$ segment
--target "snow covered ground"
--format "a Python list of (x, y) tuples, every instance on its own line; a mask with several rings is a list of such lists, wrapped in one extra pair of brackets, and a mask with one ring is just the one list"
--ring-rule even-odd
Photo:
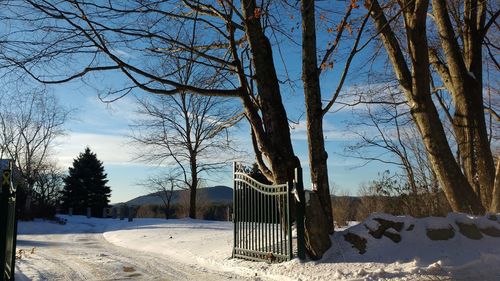
[[(466, 222), (471, 219), (464, 215), (452, 214), (446, 218), (430, 218), (417, 220), (410, 217), (377, 216), (400, 222), (405, 226), (399, 233), (402, 241), (396, 244), (384, 235), (378, 240), (368, 234), (367, 229), (377, 227), (376, 215), (362, 223), (337, 232), (332, 237), (333, 246), (320, 261), (300, 261), (296, 259), (280, 264), (271, 264), (231, 259), (233, 236), (231, 223), (183, 219), (177, 220), (137, 219), (132, 222), (108, 219), (89, 219), (77, 216), (67, 218), (69, 224), (61, 225), (50, 222), (23, 222), (19, 224), (18, 249), (23, 249), (25, 253), (17, 263), (18, 276), (20, 280), (203, 280), (397, 280), (500, 280), (500, 239), (484, 235), (480, 240), (472, 240), (458, 233), (450, 240), (436, 241), (428, 239), (425, 232), (429, 228), (442, 228), (452, 225), (457, 229), (456, 221)], [(348, 231), (366, 239), (366, 253), (362, 254), (343, 238)], [(478, 218), (477, 223), (483, 226), (500, 226), (499, 222)]]

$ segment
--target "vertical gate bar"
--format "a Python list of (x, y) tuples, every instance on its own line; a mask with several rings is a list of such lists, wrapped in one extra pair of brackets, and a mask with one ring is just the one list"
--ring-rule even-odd
[[(282, 196), (284, 195), (280, 195), (280, 219), (280, 254), (284, 255), (283, 242), (283, 228), (284, 228), (286, 224), (285, 215), (285, 197)], [(285, 191), (284, 187), (283, 189), (282, 187), (281, 192)]]
[[(280, 254), (284, 254), (283, 245), (282, 246), (283, 238), (283, 230), (284, 224), (283, 226), (284, 215), (285, 215), (283, 211), (284, 210), (284, 200), (283, 195), (280, 195), (280, 211), (279, 218), (280, 224), (279, 228), (280, 238), (279, 237), (280, 243)], [(282, 208), (283, 210), (281, 210)]]
[(260, 251), (263, 252), (264, 252), (265, 239), (264, 232), (264, 225), (265, 227), (264, 218), (264, 213), (265, 209), (264, 204), (264, 194), (261, 193), (260, 196)]
[(247, 242), (247, 195), (248, 187), (246, 183), (244, 183), (243, 186), (243, 247), (241, 247), (247, 249), (248, 247)]
[(279, 204), (280, 196), (281, 195), (277, 195), (276, 198), (276, 222), (275, 226), (276, 232), (276, 239), (275, 237), (276, 243), (276, 251), (278, 254), (280, 250), (279, 245), (279, 234), (280, 220), (279, 216), (280, 216), (279, 212), (280, 208), (280, 202)]
[(285, 234), (285, 256), (289, 257), (290, 256), (288, 253), (288, 231), (290, 223), (288, 220), (288, 208), (290, 207), (288, 204), (288, 193), (289, 193), (288, 189), (288, 185), (287, 185), (285, 202), (286, 202), (285, 212), (284, 216), (285, 216), (286, 223)]
[[(257, 247), (259, 252), (261, 251), (261, 194), (262, 194), (260, 190), (257, 196), (258, 204), (257, 202), (258, 213), (257, 211), (258, 223), (258, 231), (257, 235), (258, 239)], [(260, 253), (259, 256), (260, 257), (261, 257)]]
[(237, 212), (237, 204), (236, 197), (237, 199), (236, 192), (236, 187), (237, 185), (235, 171), (236, 173), (236, 162), (233, 162), (232, 172), (233, 172), (233, 199), (233, 249), (232, 254), (234, 259), (235, 251), (235, 250), (237, 246), (237, 222), (236, 218)]
[(277, 234), (275, 230), (276, 228), (276, 212), (277, 208), (276, 206), (277, 200), (276, 202), (277, 197), (278, 196), (274, 195), (273, 204), (274, 204), (273, 211), (273, 222), (272, 226), (273, 240), (273, 252), (276, 253), (277, 244), (276, 243), (276, 236)]
[(248, 245), (248, 249), (251, 250), (252, 250), (252, 204), (251, 206), (252, 200), (252, 188), (250, 185), (248, 188), (247, 211), (248, 229), (247, 237)]
[(249, 192), (251, 188), (251, 186), (247, 185), (246, 188), (246, 196), (245, 200), (246, 206), (246, 219), (245, 217), (246, 225), (246, 234), (245, 238), (246, 244), (246, 249), (250, 249), (249, 238), (249, 233), (250, 228), (249, 223)]
[(268, 247), (269, 243), (268, 238), (269, 234), (267, 230), (268, 220), (269, 214), (268, 216), (269, 204), (267, 201), (267, 194), (264, 194), (264, 232), (265, 250), (267, 252), (269, 252)]
[(248, 246), (250, 250), (253, 250), (252, 242), (252, 218), (251, 220), (252, 214), (252, 210), (251, 206), (252, 200), (253, 187), (251, 187), (248, 189), (249, 195), (247, 200), (248, 204), (248, 222), (249, 230), (247, 238), (249, 241), (249, 246)]
[(245, 208), (244, 215), (245, 213), (244, 222), (245, 226), (244, 227), (245, 230), (244, 235), (244, 242), (245, 240), (244, 248), (247, 249), (248, 249), (248, 194), (249, 186), (248, 184), (244, 184), (244, 188), (245, 188), (244, 192), (244, 196), (243, 200), (244, 204), (244, 210)]
[(285, 206), (284, 210), (283, 219), (285, 223), (283, 230), (284, 232), (284, 255), (288, 257), (288, 242), (287, 238), (288, 230), (288, 211), (287, 213), (288, 205), (288, 183), (287, 185), (286, 194), (286, 198), (284, 198), (284, 202)]
[(258, 190), (254, 190), (253, 212), (254, 231), (253, 232), (254, 246), (254, 250), (257, 251), (258, 249), (258, 230), (257, 219), (258, 209), (257, 202)]
[(244, 182), (240, 182), (239, 188), (240, 206), (239, 205), (240, 211), (240, 249), (243, 249), (244, 247), (244, 231), (245, 233), (244, 224), (244, 220), (245, 222), (244, 215), (244, 198), (245, 184)]
[(261, 196), (261, 251), (264, 252), (266, 251), (265, 248), (266, 247), (265, 232), (265, 194), (262, 193)]
[(236, 191), (235, 189), (236, 195), (236, 200), (237, 206), (235, 206), (234, 215), (236, 223), (237, 228), (237, 240), (236, 244), (239, 249), (240, 246), (240, 236), (241, 230), (240, 221), (241, 221), (240, 217), (241, 213), (239, 209), (240, 209), (240, 199), (241, 195), (239, 189), (239, 182), (236, 182)]
[(270, 241), (269, 216), (270, 204), (269, 199), (270, 195), (266, 194), (266, 198), (265, 202), (266, 204), (265, 213), (266, 217), (265, 219), (266, 223), (265, 227), (266, 241), (266, 252), (270, 252)]
[(240, 199), (240, 207), (239, 205), (240, 211), (240, 249), (243, 249), (244, 247), (244, 231), (245, 233), (244, 224), (244, 199), (245, 183), (241, 182), (240, 183), (239, 187)]
[(267, 211), (268, 215), (268, 225), (267, 223), (268, 233), (269, 248), (268, 252), (272, 252), (272, 238), (271, 231), (272, 217), (271, 213), (272, 209), (272, 197), (270, 194), (268, 200), (268, 207)]
[(286, 255), (286, 229), (287, 225), (286, 218), (286, 207), (287, 209), (286, 201), (286, 187), (285, 189), (284, 187), (283, 192), (285, 192), (285, 195), (282, 195), (282, 200), (283, 208), (281, 216), (281, 220), (282, 224), (280, 233), (282, 236), (281, 242), (282, 247), (282, 251), (283, 255)]
[(277, 196), (273, 195), (272, 206), (273, 204), (272, 213), (272, 222), (271, 226), (272, 236), (272, 251), (274, 254), (275, 250), (275, 235), (274, 231), (275, 223), (275, 213), (276, 205), (275, 207), (276, 200), (275, 202), (275, 197)]
[(277, 227), (276, 225), (277, 231), (277, 250), (281, 255), (281, 204), (282, 206), (281, 199), (281, 195), (279, 195), (278, 197), (277, 206), (278, 204), (277, 213)]
[(238, 188), (240, 195), (239, 194), (240, 200), (239, 206), (240, 210), (240, 216), (239, 214), (240, 220), (240, 227), (239, 225), (240, 231), (240, 241), (238, 242), (240, 246), (240, 250), (244, 248), (243, 239), (243, 235), (245, 232), (245, 226), (244, 209), (243, 197), (245, 196), (244, 191), (245, 193), (245, 184), (242, 182), (241, 181)]
[(238, 243), (237, 241), (238, 248), (241, 248), (241, 230), (242, 232), (241, 225), (241, 183), (239, 182), (237, 182), (237, 198), (238, 206), (237, 213), (238, 211), (236, 218), (237, 216), (238, 235)]
[(277, 202), (276, 217), (276, 246), (276, 250), (278, 254), (281, 254), (281, 250), (280, 243), (281, 243), (280, 236), (281, 225), (280, 212), (281, 205), (280, 201), (281, 199), (281, 195), (278, 195), (276, 204)]
[(281, 219), (281, 204), (282, 206), (281, 197), (283, 196), (279, 195), (278, 198), (279, 201), (277, 202), (278, 206), (277, 211), (277, 233), (278, 251), (281, 255), (282, 248), (281, 241), (281, 228), (282, 224)]
[(269, 252), (272, 252), (272, 231), (271, 227), (272, 223), (272, 215), (271, 213), (272, 209), (272, 205), (273, 199), (272, 195), (269, 195), (270, 202), (269, 200), (268, 205), (269, 203), (268, 210), (268, 230), (269, 248)]
[(243, 238), (244, 232), (244, 189), (244, 184), (245, 183), (241, 182), (239, 184), (239, 202), (240, 200), (239, 207), (239, 213), (240, 211), (239, 220), (240, 235), (239, 242), (239, 247), (240, 249), (244, 248), (244, 242)]
[(251, 246), (252, 250), (255, 250), (255, 238), (254, 233), (255, 235), (254, 214), (255, 210), (254, 205), (254, 200), (255, 190), (253, 189), (251, 189), (251, 207), (250, 211), (251, 217), (251, 229), (252, 227), (251, 234)]
[(238, 198), (237, 183), (235, 179), (234, 180), (234, 188), (233, 193), (234, 191), (233, 198), (233, 213), (234, 231), (234, 236), (235, 241), (234, 242), (235, 248), (238, 247), (238, 232), (239, 234), (238, 227)]
[(245, 205), (244, 201), (245, 193), (245, 184), (246, 183), (242, 182), (240, 184), (240, 204), (241, 202), (240, 209), (241, 214), (240, 225), (241, 229), (240, 240), (240, 247), (241, 249), (245, 248), (244, 245), (245, 222)]
[(286, 205), (287, 205), (286, 212), (286, 219), (288, 223), (288, 249), (288, 259), (292, 260), (293, 256), (292, 245), (292, 221), (290, 217), (290, 199), (292, 195), (291, 183), (289, 183), (287, 188)]
[(256, 204), (257, 204), (257, 199), (258, 192), (257, 190), (253, 190), (253, 205), (252, 203), (253, 210), (252, 215), (253, 213), (253, 227), (254, 225), (253, 233), (254, 247), (254, 251), (257, 251), (258, 247), (257, 244), (258, 240), (257, 231), (257, 216), (258, 208)]
[(281, 196), (279, 195), (275, 197), (277, 197), (276, 205), (276, 222), (275, 226), (276, 230), (276, 252), (279, 253), (280, 253), (280, 243), (279, 236), (280, 220), (279, 215), (280, 217), (279, 211), (280, 213), (280, 201), (279, 201)]
[(248, 249), (248, 207), (248, 188), (247, 184), (244, 184), (244, 188), (245, 188), (244, 192), (244, 196), (243, 200), (244, 204), (244, 248), (247, 249)]
[(241, 233), (242, 229), (241, 224), (242, 219), (241, 218), (241, 184), (238, 180), (237, 191), (237, 198), (238, 206), (236, 211), (238, 212), (236, 215), (237, 219), (238, 231), (238, 243), (237, 241), (238, 248), (241, 248)]

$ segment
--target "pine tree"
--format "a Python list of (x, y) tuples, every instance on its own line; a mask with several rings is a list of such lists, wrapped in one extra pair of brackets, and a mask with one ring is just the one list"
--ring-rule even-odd
[(64, 180), (65, 185), (62, 194), (62, 206), (66, 209), (73, 208), (74, 214), (82, 215), (86, 213), (86, 208), (89, 207), (92, 209), (92, 216), (97, 217), (102, 216), (102, 209), (108, 206), (111, 191), (110, 187), (106, 185), (108, 181), (102, 162), (98, 160), (95, 153), (91, 152), (90, 148), (87, 147), (84, 152), (79, 155), (73, 162), (73, 167), (69, 167), (69, 174)]

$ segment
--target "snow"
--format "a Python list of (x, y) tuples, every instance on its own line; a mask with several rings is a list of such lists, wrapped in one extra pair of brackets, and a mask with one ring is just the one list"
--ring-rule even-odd
[[(20, 237), (26, 241), (35, 237), (37, 241), (57, 240), (64, 236), (67, 241), (77, 241), (76, 236), (86, 234), (95, 241), (103, 240), (99, 245), (102, 251), (108, 249), (124, 256), (142, 253), (156, 257), (161, 257), (183, 270), (191, 271), (204, 269), (215, 276), (220, 272), (222, 277), (235, 280), (247, 279), (252, 280), (408, 280), (459, 278), (465, 280), (500, 280), (500, 238), (485, 235), (479, 240), (472, 240), (460, 234), (456, 222), (471, 224), (475, 223), (479, 228), (488, 227), (496, 227), (500, 229), (500, 220), (494, 221), (486, 217), (474, 217), (455, 213), (443, 218), (433, 217), (418, 219), (407, 216), (399, 217), (383, 214), (373, 214), (363, 222), (338, 231), (331, 236), (332, 246), (320, 261), (294, 259), (288, 262), (277, 264), (269, 264), (262, 262), (254, 262), (230, 258), (233, 241), (232, 223), (186, 219), (171, 220), (153, 219), (136, 219), (132, 222), (109, 219), (88, 219), (80, 216), (64, 217), (69, 221), (65, 226), (43, 221), (23, 222), (19, 224)], [(368, 234), (368, 228), (375, 231), (379, 226), (378, 218), (404, 224), (401, 232), (393, 228), (386, 229), (388, 233), (401, 235), (402, 241), (397, 244), (385, 236), (377, 239)], [(455, 228), (455, 236), (448, 240), (438, 241), (430, 240), (426, 235), (426, 229), (440, 229), (450, 227)], [(19, 275), (34, 279), (33, 266), (43, 266), (43, 259), (30, 265), (30, 257), (18, 261)], [(367, 240), (366, 253), (362, 254), (343, 238), (347, 232), (353, 233)], [(116, 249), (104, 244), (119, 246)], [(43, 248), (44, 244), (40, 242), (38, 248)], [(99, 259), (99, 253), (91, 253)], [(189, 276), (198, 276), (196, 272)], [(133, 262), (128, 258), (126, 262)]]

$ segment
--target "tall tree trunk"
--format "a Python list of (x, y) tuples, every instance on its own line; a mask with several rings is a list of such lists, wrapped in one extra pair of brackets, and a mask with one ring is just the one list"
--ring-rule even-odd
[(191, 174), (190, 193), (189, 217), (193, 219), (196, 219), (196, 213), (197, 209), (196, 205), (197, 193), (198, 181), (199, 181), (198, 177), (198, 173), (196, 159), (197, 158), (193, 157), (190, 164)]
[(497, 164), (496, 169), (495, 180), (492, 195), (492, 202), (491, 206), (489, 210), (494, 213), (500, 213), (500, 156), (498, 160), (497, 158)]
[(440, 62), (436, 54), (430, 54), (436, 57), (434, 64), (441, 78), (448, 90), (452, 94), (455, 110), (453, 125), (457, 138), (457, 142), (462, 160), (464, 173), (477, 196), (481, 199), (484, 208), (488, 209), (492, 201), (492, 196), (495, 174), (495, 168), (488, 137), (484, 114), (482, 72), (482, 54), (483, 30), (485, 22), (486, 1), (469, 0), (465, 1), (464, 10), (463, 38), (464, 42), (462, 52), (456, 37), (450, 18), (446, 1), (442, 0), (433, 0), (433, 12), (440, 36), (441, 43), (446, 59), (446, 65)]
[(321, 211), (317, 210), (310, 212), (306, 211), (306, 220), (317, 222), (312, 224), (306, 223), (311, 228), (317, 228), (315, 240), (309, 239), (310, 233), (306, 230), (306, 241), (311, 241), (307, 244), (313, 244), (311, 248), (315, 248), (315, 251), (309, 253), (311, 257), (317, 258), (321, 258), (323, 254), (331, 245), (328, 233), (333, 233), (334, 228), (331, 201), (328, 178), (327, 160), (328, 155), (325, 150), (323, 130), (323, 112), (321, 100), (321, 93), (317, 60), (316, 37), (315, 12), (314, 0), (302, 0), (302, 5), (301, 9), (302, 17), (302, 77), (304, 88), (309, 159), (312, 189), (317, 195), (319, 207), (312, 204), (317, 201), (312, 199), (306, 208), (320, 208)]
[(329, 187), (327, 163), (328, 154), (325, 149), (323, 129), (323, 113), (321, 99), (321, 93), (319, 75), (320, 73), (317, 64), (317, 59), (315, 13), (314, 0), (302, 0), (302, 78), (304, 87), (306, 114), (309, 159), (311, 174), (312, 190), (317, 192), (319, 197), (324, 214), (328, 221), (326, 227), (329, 233), (333, 233), (334, 229), (331, 202)]
[[(294, 153), (290, 136), (290, 132), (287, 115), (282, 102), (279, 84), (274, 64), (271, 45), (269, 40), (265, 35), (262, 29), (259, 16), (258, 18), (255, 12), (257, 8), (255, 0), (241, 0), (245, 26), (245, 30), (252, 54), (252, 60), (255, 71), (255, 78), (257, 83), (258, 99), (258, 104), (262, 117), (262, 124), (256, 124), (253, 119), (249, 118), (260, 150), (268, 162), (272, 173), (272, 179), (274, 183), (282, 183), (291, 182), (294, 177), (294, 168), (300, 167), (300, 163)], [(248, 112), (246, 116), (254, 114)], [(246, 107), (250, 107), (247, 102)]]
[[(257, 7), (255, 0), (241, 0), (246, 35), (251, 49), (253, 66), (255, 70), (255, 79), (257, 83), (257, 104), (263, 119), (259, 118), (252, 101), (247, 98), (243, 97), (247, 117), (252, 125), (252, 136), (257, 153), (257, 161), (261, 170), (267, 171), (264, 162), (269, 164), (270, 168), (265, 175), (275, 183), (293, 182), (294, 176), (294, 169), (300, 167), (300, 162), (293, 152), (287, 115), (282, 102), (280, 91), (273, 58), (271, 45), (261, 26), (260, 19), (256, 14)], [(319, 235), (326, 236), (329, 242), (328, 232), (330, 232), (327, 221), (324, 230), (317, 232), (306, 229), (310, 241), (316, 241)], [(306, 245), (308, 253), (319, 253), (319, 258), (326, 249), (318, 244), (311, 243)], [(317, 208), (321, 209), (320, 213), (324, 216), (324, 212), (320, 203)], [(327, 179), (326, 166), (325, 173), (321, 180)], [(261, 152), (266, 161), (259, 159)], [(315, 228), (318, 224), (308, 224)], [(321, 129), (321, 117), (319, 125)], [(328, 190), (328, 184), (325, 189)]]
[(411, 114), (423, 139), (431, 164), (451, 206), (454, 211), (479, 214), (485, 211), (479, 199), (476, 195), (455, 160), (449, 144), (436, 108), (431, 98), (430, 85), (430, 76), (426, 27), (426, 18), (429, 0), (421, 0), (413, 2), (404, 1), (400, 4), (405, 8), (403, 12), (409, 53), (411, 60), (412, 71), (410, 71), (398, 42), (378, 2), (374, 0), (371, 14), (377, 29), (381, 33), (382, 41), (386, 49), (402, 89), (410, 106)]

